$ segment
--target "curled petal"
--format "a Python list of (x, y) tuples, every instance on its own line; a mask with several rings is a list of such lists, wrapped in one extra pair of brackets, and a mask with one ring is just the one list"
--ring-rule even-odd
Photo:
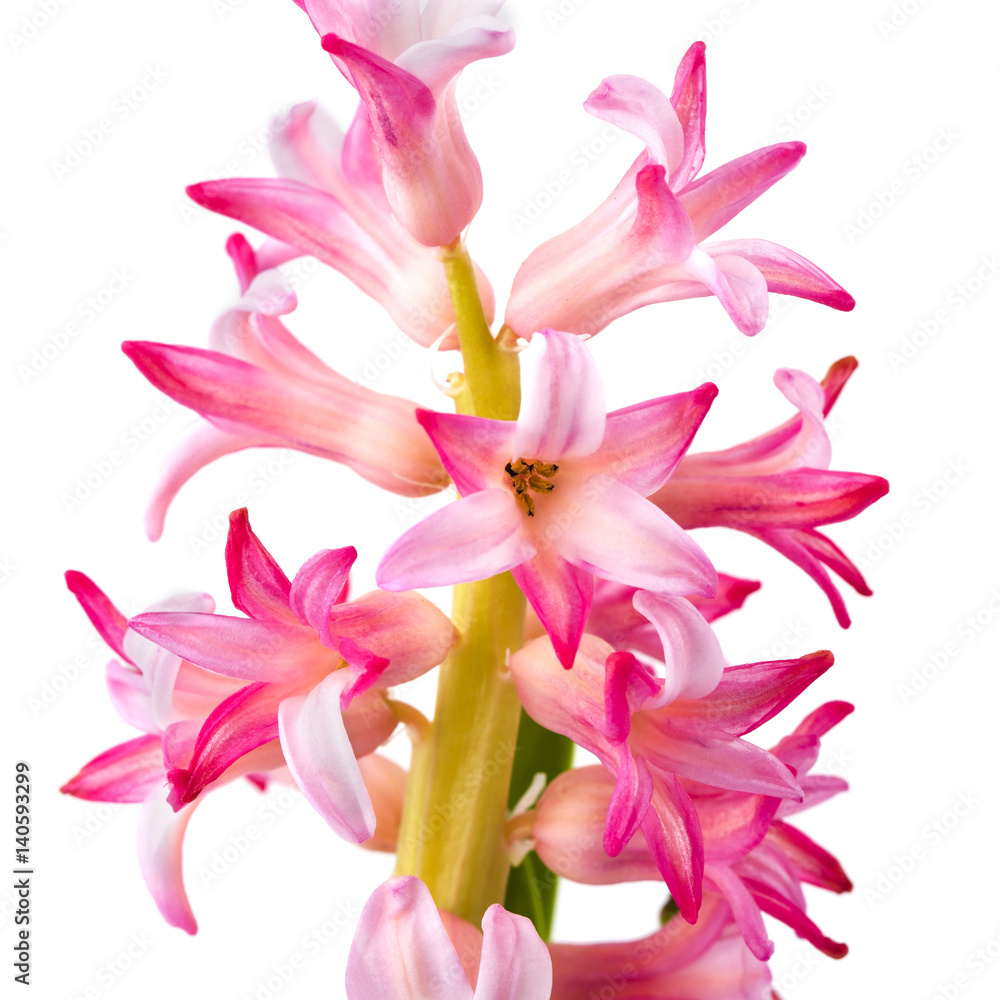
[(282, 700), (277, 713), (276, 725), (279, 730), (281, 744), (289, 769), (306, 798), (339, 836), (352, 843), (363, 843), (374, 836), (376, 825), (375, 812), (341, 716), (341, 693), (351, 678), (347, 671), (334, 671), (304, 696), (289, 697)]
[(140, 867), (148, 888), (161, 914), (168, 923), (193, 935), (197, 932), (197, 925), (183, 884), (182, 861), (183, 837), (196, 802), (175, 813), (161, 796), (153, 795), (144, 802), (139, 815), (138, 838)]
[(289, 622), (296, 621), (289, 608), (290, 584), (287, 577), (250, 527), (248, 512), (245, 507), (231, 513), (229, 519), (230, 524), (226, 548), (226, 562), (231, 595), (234, 606), (252, 618)]
[(729, 904), (744, 940), (752, 953), (759, 961), (768, 961), (774, 953), (774, 945), (767, 935), (760, 909), (741, 879), (726, 866), (707, 866), (706, 871), (706, 878), (711, 880), (717, 890), (723, 894)]
[(316, 629), (323, 644), (332, 649), (338, 648), (330, 630), (330, 615), (348, 581), (349, 572), (357, 557), (357, 551), (352, 545), (344, 548), (324, 550), (311, 557), (300, 569), (290, 587), (290, 607), (301, 623)]

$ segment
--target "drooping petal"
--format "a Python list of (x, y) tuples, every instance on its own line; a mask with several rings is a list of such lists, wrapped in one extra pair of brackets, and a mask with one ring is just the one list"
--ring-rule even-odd
[(807, 917), (804, 911), (767, 885), (752, 879), (743, 879), (759, 909), (788, 925), (799, 937), (804, 939), (829, 957), (838, 959), (846, 956), (848, 952), (848, 945), (833, 940), (824, 935), (817, 925)]
[(376, 890), (363, 909), (347, 961), (346, 988), (348, 1000), (465, 1000), (472, 1000), (473, 992), (454, 947), (445, 931), (430, 893), (424, 884), (414, 877), (391, 878)]
[(740, 609), (748, 596), (761, 588), (761, 582), (743, 579), (720, 573), (718, 592), (714, 598), (708, 598), (691, 595), (687, 597), (709, 623), (731, 612)]
[(795, 827), (777, 819), (771, 826), (767, 834), (768, 842), (781, 852), (799, 880), (812, 884), (836, 893), (850, 892), (853, 888), (852, 883), (835, 857)]
[(124, 638), (128, 627), (126, 618), (103, 592), (84, 574), (78, 571), (70, 570), (65, 573), (66, 586), (76, 598), (91, 622), (108, 645), (126, 662), (132, 663), (124, 648)]
[(290, 609), (290, 581), (250, 527), (248, 512), (245, 507), (232, 512), (229, 517), (229, 530), (226, 547), (226, 563), (231, 596), (234, 606), (251, 618), (292, 623), (296, 620)]
[(690, 536), (651, 503), (609, 476), (594, 475), (582, 485), (581, 492), (585, 500), (563, 526), (559, 524), (554, 543), (561, 555), (577, 566), (607, 579), (661, 593), (715, 595), (718, 575), (707, 557)]
[(615, 651), (607, 657), (604, 687), (605, 716), (604, 731), (612, 745), (618, 746), (626, 740), (630, 729), (632, 715), (648, 702), (655, 699), (663, 687), (663, 681), (657, 678), (650, 669), (640, 662), (631, 653)]
[(187, 824), (197, 803), (193, 803), (177, 812), (173, 811), (161, 795), (151, 795), (142, 805), (139, 816), (138, 833), (139, 864), (148, 888), (161, 914), (168, 923), (193, 935), (197, 932), (197, 925), (183, 884), (182, 859), (183, 839)]
[(163, 760), (161, 736), (155, 734), (142, 736), (109, 749), (86, 764), (77, 775), (61, 787), (59, 791), (82, 799), (113, 802), (141, 802), (164, 787), (166, 777)]
[(153, 717), (150, 699), (149, 681), (139, 671), (116, 660), (110, 660), (106, 667), (106, 681), (112, 703), (118, 713), (127, 723), (146, 733), (156, 733), (159, 727)]
[(705, 875), (724, 896), (729, 904), (744, 940), (755, 957), (761, 961), (768, 961), (774, 953), (774, 943), (768, 938), (760, 910), (754, 898), (738, 876), (725, 866), (707, 866)]
[(655, 626), (663, 648), (663, 657), (666, 667), (665, 680), (662, 690), (654, 700), (656, 706), (666, 705), (679, 698), (702, 699), (715, 690), (722, 679), (726, 665), (718, 638), (698, 610), (685, 598), (650, 593), (640, 590), (634, 595), (634, 607)]
[(603, 837), (603, 848), (610, 857), (618, 855), (642, 825), (651, 804), (654, 789), (652, 776), (644, 759), (633, 755), (625, 746), (619, 758), (619, 768), (613, 793), (609, 802)]
[(594, 588), (593, 575), (574, 566), (559, 555), (554, 548), (544, 548), (512, 570), (514, 577), (548, 634), (560, 663), (567, 668), (572, 666), (591, 606)]
[(512, 491), (494, 488), (465, 496), (425, 519), (406, 532), (389, 547), (376, 570), (376, 581), (382, 589), (397, 591), (480, 580), (514, 568), (535, 554), (535, 547), (523, 530), (522, 517)]
[(484, 933), (481, 962), (474, 996), (476, 1000), (549, 1000), (552, 987), (552, 962), (546, 947), (529, 918), (507, 912), (500, 904), (493, 904), (487, 910), (482, 923)]
[(588, 456), (596, 451), (604, 438), (606, 418), (603, 385), (595, 362), (587, 346), (575, 335), (550, 329), (538, 331), (524, 355), (525, 362), (531, 366), (524, 378), (524, 390), (510, 457), (554, 461), (564, 457)]
[(350, 842), (360, 844), (374, 836), (376, 824), (375, 812), (343, 723), (341, 712), (341, 693), (351, 678), (349, 672), (341, 670), (327, 676), (307, 694), (283, 699), (278, 710), (276, 724), (289, 769), (306, 798), (339, 836)]

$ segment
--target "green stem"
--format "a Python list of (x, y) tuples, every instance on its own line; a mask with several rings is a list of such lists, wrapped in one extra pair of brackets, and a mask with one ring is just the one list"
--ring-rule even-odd
[[(506, 666), (507, 657), (522, 644), (526, 600), (511, 575), (506, 573), (491, 579), (455, 586), (452, 618), (463, 640), (441, 666), (434, 720), (427, 735), (415, 741), (397, 848), (397, 874), (414, 874), (427, 884), (438, 906), (478, 925), (489, 905), (503, 900), (509, 869), (505, 832), (507, 803), (521, 707)], [(443, 251), (443, 262), (452, 298), (464, 366), (463, 384), (455, 405), (459, 411), (493, 419), (516, 420), (519, 408), (519, 369), (517, 356), (499, 349), (491, 335), (483, 311), (470, 258), (459, 241)]]

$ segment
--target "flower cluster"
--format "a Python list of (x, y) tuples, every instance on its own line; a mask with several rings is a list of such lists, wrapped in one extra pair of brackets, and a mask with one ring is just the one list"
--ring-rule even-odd
[[(772, 145), (700, 174), (705, 157), (705, 46), (696, 42), (682, 59), (669, 94), (634, 76), (607, 77), (587, 99), (585, 109), (639, 139), (638, 157), (602, 205), (576, 226), (534, 249), (517, 273), (495, 336), (493, 290), (462, 242), (483, 198), (483, 177), (458, 117), (456, 79), (470, 62), (507, 53), (515, 41), (492, 0), (297, 0), (360, 104), (345, 132), (314, 103), (298, 105), (271, 130), (275, 178), (238, 178), (192, 185), (192, 199), (266, 235), (256, 247), (240, 232), (227, 241), (240, 296), (213, 324), (206, 347), (128, 341), (123, 350), (154, 386), (199, 414), (191, 432), (167, 464), (146, 516), (147, 534), (159, 539), (171, 501), (190, 477), (215, 458), (246, 447), (288, 447), (333, 460), (376, 486), (410, 498), (449, 489), (453, 499), (386, 546), (376, 572), (377, 589), (352, 597), (347, 581), (358, 552), (348, 544), (318, 551), (290, 578), (252, 530), (246, 508), (232, 512), (225, 558), (234, 615), (218, 614), (208, 594), (173, 596), (130, 619), (82, 572), (67, 573), (68, 586), (116, 657), (107, 666), (107, 686), (118, 714), (142, 734), (93, 758), (62, 789), (78, 798), (139, 803), (139, 867), (165, 921), (192, 934), (197, 928), (182, 876), (182, 839), (193, 810), (211, 790), (236, 780), (294, 783), (339, 838), (397, 855), (397, 876), (375, 890), (360, 918), (346, 973), (349, 1000), (549, 1000), (598, 996), (608, 982), (622, 998), (768, 998), (772, 948), (763, 915), (776, 918), (831, 958), (847, 953), (807, 916), (804, 883), (842, 893), (852, 886), (836, 859), (787, 819), (847, 788), (842, 779), (813, 774), (823, 737), (853, 709), (845, 702), (825, 702), (768, 750), (749, 740), (834, 664), (827, 650), (787, 660), (729, 664), (711, 622), (740, 609), (761, 583), (720, 573), (691, 531), (726, 526), (756, 537), (787, 557), (822, 587), (842, 627), (851, 622), (830, 570), (867, 595), (860, 571), (818, 527), (854, 517), (888, 490), (879, 476), (834, 470), (824, 419), (857, 364), (838, 360), (821, 382), (801, 370), (778, 369), (773, 381), (794, 410), (785, 424), (721, 451), (691, 451), (719, 390), (710, 383), (607, 412), (602, 377), (586, 339), (647, 304), (712, 294), (742, 333), (758, 334), (767, 319), (769, 293), (791, 294), (846, 311), (855, 303), (840, 285), (800, 254), (760, 239), (711, 240), (714, 234), (800, 162), (802, 143)], [(339, 271), (378, 302), (400, 330), (426, 349), (460, 349), (464, 370), (448, 380), (456, 412), (437, 411), (359, 385), (324, 364), (283, 322), (298, 303), (282, 267), (306, 254)], [(556, 878), (588, 884), (661, 880), (671, 899), (645, 939), (611, 944), (548, 944)], [(440, 666), (438, 709), (429, 721), (396, 689)], [(378, 751), (402, 724), (414, 743), (409, 773)], [(455, 587), (451, 619), (415, 588)], [(570, 767), (573, 745), (598, 763)], [(506, 740), (518, 749), (498, 766), (496, 748)], [(431, 821), (445, 802), (450, 811), (446, 830)]]

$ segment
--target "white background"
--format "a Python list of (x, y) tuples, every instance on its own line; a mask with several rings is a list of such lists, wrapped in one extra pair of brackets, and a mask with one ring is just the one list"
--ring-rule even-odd
[[(997, 10), (987, 2), (739, 0), (662, 4), (646, 0), (512, 0), (504, 15), (519, 33), (514, 54), (468, 71), (462, 89), (467, 128), (484, 168), (487, 198), (468, 239), (502, 301), (517, 265), (537, 243), (571, 225), (605, 196), (638, 149), (628, 136), (607, 143), (580, 104), (605, 74), (630, 71), (669, 91), (678, 57), (696, 36), (709, 39), (708, 169), (768, 142), (803, 138), (811, 149), (800, 167), (725, 229), (723, 237), (760, 236), (796, 248), (842, 281), (859, 301), (847, 316), (796, 300), (772, 300), (774, 322), (755, 340), (742, 339), (713, 299), (653, 307), (619, 322), (594, 342), (612, 408), (714, 379), (722, 390), (697, 447), (725, 447), (784, 420), (790, 409), (769, 381), (776, 366), (794, 366), (820, 377), (835, 358), (854, 353), (862, 364), (833, 414), (834, 467), (886, 475), (891, 495), (831, 535), (864, 567), (876, 597), (847, 597), (856, 624), (842, 632), (816, 586), (764, 545), (720, 529), (697, 536), (721, 569), (765, 581), (743, 611), (719, 626), (733, 663), (833, 648), (838, 664), (761, 738), (769, 741), (824, 699), (851, 699), (859, 710), (829, 737), (821, 763), (851, 780), (852, 791), (802, 818), (803, 828), (839, 856), (858, 887), (846, 898), (810, 892), (810, 914), (852, 954), (833, 963), (773, 923), (775, 983), (784, 997), (995, 998), (998, 954), (996, 682), (1000, 572), (996, 567), (996, 263), (996, 182)], [(4, 506), (0, 600), (5, 622), (4, 768), (29, 760), (34, 781), (34, 991), (47, 998), (211, 996), (226, 1000), (338, 996), (356, 912), (392, 862), (342, 845), (303, 802), (234, 785), (210, 797), (188, 829), (186, 879), (201, 930), (195, 939), (164, 925), (145, 891), (135, 859), (135, 807), (109, 808), (60, 796), (56, 789), (96, 753), (135, 734), (111, 710), (101, 678), (107, 654), (61, 581), (65, 568), (85, 570), (130, 614), (178, 590), (211, 590), (227, 611), (222, 539), (212, 525), (248, 492), (254, 526), (289, 573), (318, 548), (355, 544), (361, 552), (356, 583), (364, 591), (384, 545), (439, 501), (407, 506), (317, 458), (246, 452), (216, 463), (182, 491), (155, 546), (142, 536), (141, 513), (163, 455), (190, 417), (163, 403), (118, 350), (132, 338), (203, 345), (209, 325), (236, 293), (223, 243), (233, 225), (185, 205), (184, 184), (228, 174), (270, 175), (262, 144), (270, 117), (299, 101), (318, 97), (346, 123), (355, 99), (292, 0), (176, 0), (172, 4), (64, 0), (46, 24), (41, 3), (10, 0), (0, 17), (4, 106), (0, 264), (4, 293)], [(383, 312), (340, 277), (318, 267), (303, 283), (291, 328), (340, 370), (357, 377), (398, 335)], [(661, 886), (566, 889), (556, 928), (561, 939), (623, 938), (649, 932)], [(408, 347), (376, 385), (439, 406), (424, 351)], [(54, 166), (104, 117), (115, 125), (96, 149), (60, 178)], [(573, 179), (529, 225), (517, 220), (564, 169)], [(117, 270), (128, 282), (88, 323), (86, 300), (108, 286)], [(10, 890), (0, 889), (4, 955), (11, 956)], [(29, 378), (21, 367), (60, 338), (65, 345)], [(98, 484), (81, 503), (71, 502), (78, 480), (98, 469)], [(123, 118), (119, 95), (158, 80)], [(214, 882), (203, 876), (225, 851), (234, 860)], [(99, 470), (113, 450), (127, 458), (106, 477)], [(963, 796), (975, 806), (961, 819), (952, 811)], [(927, 682), (919, 693), (904, 691), (915, 674)], [(29, 39), (23, 18), (44, 24)]]

